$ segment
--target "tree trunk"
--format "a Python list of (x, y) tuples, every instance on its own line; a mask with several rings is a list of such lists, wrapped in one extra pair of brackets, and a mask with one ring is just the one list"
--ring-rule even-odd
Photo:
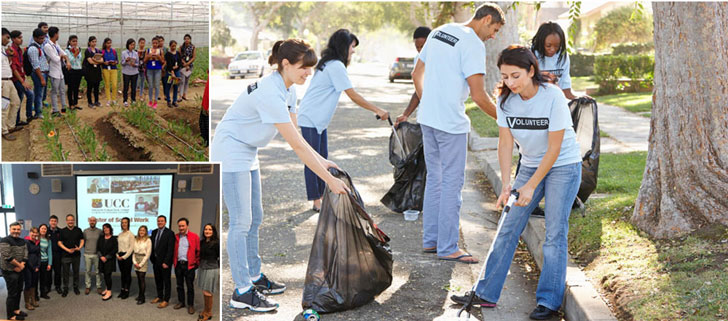
[(250, 42), (250, 48), (247, 50), (256, 50), (258, 49), (259, 35), (262, 28), (262, 27), (257, 25), (252, 28)]
[(486, 53), (486, 65), (485, 86), (486, 92), (493, 94), (494, 87), (501, 81), (500, 71), (496, 65), (499, 53), (509, 45), (519, 43), (518, 25), (518, 21), (516, 9), (512, 7), (513, 2), (496, 2), (505, 13), (505, 24), (496, 35), (494, 39), (485, 41)]
[(654, 90), (649, 146), (643, 180), (631, 220), (640, 228), (656, 238), (669, 238), (679, 236), (710, 224), (728, 224), (728, 2), (689, 2), (681, 3), (653, 2), (655, 55)]

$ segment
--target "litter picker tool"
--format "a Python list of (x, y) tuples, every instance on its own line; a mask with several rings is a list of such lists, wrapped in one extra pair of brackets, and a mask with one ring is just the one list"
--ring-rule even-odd
[[(399, 146), (404, 156), (405, 152), (402, 142), (397, 133), (396, 129), (393, 124), (390, 116), (390, 118), (387, 119), (393, 131), (393, 133)], [(380, 120), (381, 118), (378, 114), (375, 119)]]
[(504, 221), (511, 208), (519, 196), (518, 190), (514, 189), (511, 192), (506, 204), (504, 208), (497, 227), (495, 237), (494, 237), (485, 259), (479, 276), (472, 288), (467, 302), (458, 312), (456, 316), (462, 320), (461, 315), (465, 310), (466, 314), (465, 320), (469, 319), (471, 315), (470, 311), (472, 307), (472, 303), (474, 299), (476, 287), (479, 282), (484, 279), (484, 274), (489, 258), (493, 251), (498, 236)]

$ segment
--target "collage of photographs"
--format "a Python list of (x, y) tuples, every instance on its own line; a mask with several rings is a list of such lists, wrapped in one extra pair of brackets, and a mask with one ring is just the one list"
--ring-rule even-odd
[(728, 38), (728, 1), (514, 1), (480, 2), (425, 1), (79, 0), (3, 0), (0, 4), (2, 35), (2, 133), (0, 161), (0, 320), (382, 321), (469, 320), (695, 320), (728, 321)]

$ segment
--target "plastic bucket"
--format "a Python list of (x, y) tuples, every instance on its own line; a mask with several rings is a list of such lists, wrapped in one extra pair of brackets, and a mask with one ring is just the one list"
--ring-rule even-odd
[(405, 210), (403, 213), (406, 221), (416, 221), (418, 218), (420, 212), (416, 210)]

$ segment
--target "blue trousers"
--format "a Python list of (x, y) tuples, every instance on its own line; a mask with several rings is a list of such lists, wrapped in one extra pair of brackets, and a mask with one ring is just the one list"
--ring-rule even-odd
[[(32, 114), (33, 110), (34, 96), (33, 90), (29, 89), (26, 89), (20, 81), (13, 81), (15, 87), (18, 94), (20, 100), (22, 101), (25, 96), (26, 100), (26, 119), (30, 119), (33, 115)], [(16, 120), (16, 124), (20, 122), (20, 112), (21, 108), (18, 108), (18, 112)]]
[[(525, 207), (514, 206), (500, 224), (502, 225), (490, 257), (486, 263), (484, 278), (480, 280), (476, 288), (476, 292), (480, 298), (494, 303), (498, 301), (521, 234), (525, 228), (531, 213), (541, 200), (545, 197), (545, 217), (546, 233), (543, 248), (544, 261), (536, 292), (537, 304), (542, 305), (552, 310), (559, 310), (564, 296), (565, 287), (567, 256), (567, 242), (569, 218), (570, 212), (581, 182), (581, 172), (582, 164), (580, 162), (551, 168), (544, 178), (535, 189), (531, 202)], [(532, 176), (536, 172), (536, 168), (521, 166), (513, 186), (517, 189), (523, 186)]]
[(460, 209), (462, 202), (461, 190), (464, 184), (467, 149), (467, 134), (452, 134), (421, 124), (423, 136), (423, 145), (427, 170), (425, 192), (423, 203), (423, 248), (436, 247), (438, 256), (443, 257), (458, 252)]
[[(43, 103), (46, 97), (47, 86), (41, 86), (41, 80), (34, 71), (31, 75), (31, 79), (33, 80), (34, 88), (34, 107), (35, 115), (38, 116), (42, 115)], [(43, 78), (48, 82), (48, 74), (43, 72)]]
[[(308, 127), (301, 127), (302, 135), (309, 145), (325, 159), (328, 157), (328, 153), (327, 130), (325, 130), (320, 134), (318, 134), (317, 129)], [(325, 182), (318, 177), (314, 172), (307, 167), (304, 167), (304, 173), (306, 186), (307, 198), (310, 201), (320, 199), (323, 195), (325, 188)]]

